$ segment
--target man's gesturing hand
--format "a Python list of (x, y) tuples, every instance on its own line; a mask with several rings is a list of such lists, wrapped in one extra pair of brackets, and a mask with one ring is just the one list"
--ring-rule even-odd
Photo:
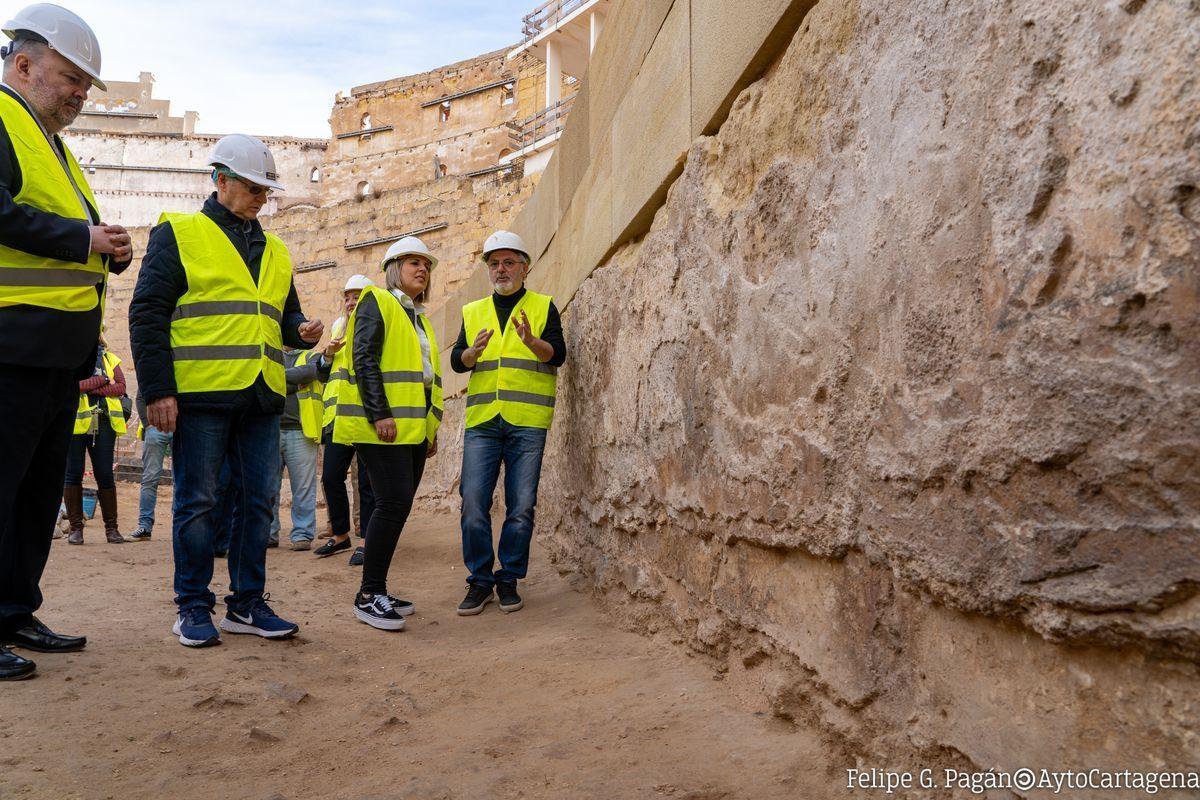
[(147, 423), (163, 433), (173, 434), (175, 431), (178, 413), (176, 397), (164, 397), (149, 403), (147, 407)]

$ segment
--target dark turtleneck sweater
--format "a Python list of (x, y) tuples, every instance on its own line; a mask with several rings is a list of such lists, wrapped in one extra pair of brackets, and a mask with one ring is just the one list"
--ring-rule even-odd
[[(566, 347), (559, 312), (552, 301), (549, 307), (546, 327), (538, 337), (552, 346), (554, 353), (547, 363), (554, 367), (562, 366), (566, 358)], [(526, 293), (526, 289), (523, 287), (515, 293), (506, 296), (494, 292), (492, 297), (500, 327), (492, 336), (499, 336), (508, 324), (512, 310)], [(462, 363), (462, 352), (472, 344), (466, 341), (465, 322), (460, 328), (459, 334), (451, 353), (451, 368), (459, 374), (472, 371)]]

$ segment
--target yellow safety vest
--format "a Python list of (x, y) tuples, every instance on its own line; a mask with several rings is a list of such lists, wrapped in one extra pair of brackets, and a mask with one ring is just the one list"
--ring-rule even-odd
[[(323, 385), (318, 379), (310, 383), (299, 387), (296, 394), (299, 408), (299, 413), (302, 429), (306, 437), (316, 442), (320, 441), (323, 424), (324, 409), (323, 400)], [(303, 366), (318, 357), (319, 353), (311, 351), (302, 351), (296, 361), (296, 366)]]
[(170, 323), (170, 338), (177, 389), (181, 393), (238, 390), (252, 385), (261, 372), (268, 387), (282, 397), (286, 395), (281, 329), (282, 312), (292, 283), (292, 264), (286, 247), (279, 238), (268, 232), (256, 286), (243, 259), (224, 232), (204, 214), (163, 214), (159, 222), (172, 225), (189, 288), (179, 299)]
[(360, 297), (359, 303), (347, 322), (343, 352), (349, 352), (343, 374), (330, 376), (343, 381), (338, 390), (333, 436), (335, 443), (352, 445), (359, 443), (383, 444), (366, 414), (357, 383), (353, 356), (354, 332), (357, 312), (368, 295), (375, 295), (384, 325), (384, 345), (380, 363), (385, 392), (397, 430), (396, 440), (389, 444), (417, 444), (423, 441), (433, 442), (442, 418), (443, 396), (439, 354), (432, 325), (424, 315), (416, 315), (429, 341), (434, 376), (430, 406), (426, 408), (422, 351), (416, 331), (400, 301), (387, 290), (367, 286)]
[[(74, 429), (74, 435), (89, 433), (97, 405), (89, 394), (81, 392)], [(120, 397), (104, 397), (109, 423), (116, 434), (121, 435), (126, 434), (127, 428)], [(110, 352), (106, 350), (102, 359), (103, 371), (110, 381), (114, 380), (116, 366), (121, 363), (120, 359)]]
[(345, 378), (348, 374), (350, 352), (352, 348), (352, 342), (345, 340), (346, 344), (333, 356), (329, 380), (324, 384), (323, 395), (324, 410), (322, 421), (323, 428), (334, 423), (339, 390), (345, 383)]
[(471, 373), (467, 388), (465, 427), (470, 428), (484, 423), (499, 415), (511, 425), (549, 429), (553, 418), (556, 391), (557, 369), (540, 361), (518, 336), (515, 323), (523, 310), (527, 316), (534, 336), (540, 337), (548, 320), (551, 297), (526, 290), (525, 294), (513, 309), (503, 333), (499, 332), (499, 322), (494, 303), (490, 296), (464, 306), (462, 310), (466, 340), (471, 343), (484, 328), (494, 332)]
[[(8, 134), (22, 174), (21, 188), (13, 202), (70, 219), (83, 221), (89, 226), (94, 223), (89, 213), (81, 204), (80, 195), (95, 209), (97, 205), (89, 186), (70, 151), (63, 145), (67, 170), (63, 166), (39, 124), (20, 102), (5, 92), (0, 91), (0, 117)], [(92, 253), (85, 264), (34, 255), (12, 247), (0, 245), (0, 306), (29, 305), (64, 311), (81, 312), (90, 311), (100, 304), (108, 270), (100, 254)]]

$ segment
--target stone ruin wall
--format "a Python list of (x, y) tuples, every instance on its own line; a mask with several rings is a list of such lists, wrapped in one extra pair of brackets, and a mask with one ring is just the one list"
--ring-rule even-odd
[[(1200, 9), (1191, 2), (969, 2), (820, 0), (767, 74), (741, 93), (718, 133), (696, 138), (647, 235), (617, 247), (579, 286), (564, 316), (570, 352), (543, 469), (537, 543), (566, 572), (595, 589), (616, 623), (679, 643), (708, 658), (731, 692), (787, 721), (819, 727), (868, 767), (1200, 769), (1200, 336), (1197, 265), (1200, 254)], [(456, 507), (463, 407), (461, 395), (447, 409), (441, 452), (427, 470), (425, 501)], [(560, 227), (553, 245), (569, 255), (583, 234)]]

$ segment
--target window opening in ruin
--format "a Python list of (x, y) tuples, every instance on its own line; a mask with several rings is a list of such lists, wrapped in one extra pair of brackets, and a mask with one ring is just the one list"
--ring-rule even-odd
[(450, 121), (450, 111), (451, 105), (449, 101), (443, 101), (439, 107), (439, 121), (443, 123)]
[(360, 130), (366, 130), (372, 127), (370, 112), (367, 112), (362, 115), (360, 123)]
[(95, 161), (94, 157), (89, 158), (87, 170), (88, 174), (95, 174), (96, 170), (94, 165)]
[(370, 197), (372, 193), (372, 188), (369, 182), (365, 181), (359, 181), (357, 188), (357, 193), (358, 197), (364, 199)]
[(310, 182), (314, 183), (319, 182), (320, 178), (320, 173), (319, 168), (315, 167), (310, 171)]
[(505, 148), (500, 151), (498, 158), (502, 159), (511, 154), (512, 150)]
[(445, 177), (448, 172), (447, 166), (443, 163), (439, 163), (437, 168), (439, 177)]
[(512, 105), (515, 101), (515, 85), (510, 83), (502, 87), (501, 104), (503, 106)]

